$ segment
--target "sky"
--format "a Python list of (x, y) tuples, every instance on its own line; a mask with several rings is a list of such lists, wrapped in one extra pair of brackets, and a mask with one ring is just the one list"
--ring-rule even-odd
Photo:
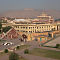
[(51, 9), (49, 10), (53, 9), (60, 10), (60, 0), (0, 0), (0, 12), (2, 12), (12, 10), (21, 10), (26, 8), (39, 9)]

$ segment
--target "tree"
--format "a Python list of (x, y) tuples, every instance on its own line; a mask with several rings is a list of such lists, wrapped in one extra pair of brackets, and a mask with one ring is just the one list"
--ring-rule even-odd
[(4, 52), (7, 53), (8, 53), (8, 49), (5, 49)]
[(56, 44), (56, 48), (60, 48), (60, 44)]
[(3, 29), (3, 33), (4, 31), (5, 33), (11, 29), (13, 27), (7, 26), (9, 27), (4, 27)]
[(2, 33), (2, 24), (0, 22), (0, 33)]
[(0, 22), (0, 30), (2, 28), (2, 24)]
[(9, 60), (19, 60), (19, 55), (17, 53), (13, 52), (9, 55)]
[(19, 49), (20, 47), (21, 46), (17, 46), (16, 49)]
[(29, 52), (28, 48), (27, 50), (26, 48), (24, 51), (24, 54), (28, 54)]

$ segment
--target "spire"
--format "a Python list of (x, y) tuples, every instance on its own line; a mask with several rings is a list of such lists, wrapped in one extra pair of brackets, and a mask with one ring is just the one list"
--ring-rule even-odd
[(40, 15), (43, 16), (47, 16), (45, 9), (44, 7), (42, 14)]

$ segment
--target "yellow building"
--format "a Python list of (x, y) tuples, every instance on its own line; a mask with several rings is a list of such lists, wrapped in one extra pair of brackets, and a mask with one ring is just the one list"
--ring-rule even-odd
[(57, 30), (58, 29), (57, 24), (15, 24), (3, 23), (2, 25), (3, 27), (8, 26), (10, 26), (14, 27), (17, 31), (21, 32), (30, 33), (38, 33), (48, 31)]
[[(27, 41), (31, 41), (36, 39), (37, 36), (37, 40), (41, 42), (42, 43), (46, 42), (48, 40), (48, 36), (47, 38), (49, 30), (52, 36), (53, 39), (54, 35), (52, 32), (53, 31), (59, 31), (60, 29), (60, 24), (18, 24), (14, 23), (14, 24), (7, 23), (3, 23), (2, 26), (2, 27), (11, 26), (14, 28), (15, 28), (15, 30), (19, 32), (22, 37), (22, 34), (26, 34), (27, 36)], [(43, 41), (40, 41), (41, 40)]]
[(24, 33), (20, 32), (18, 33), (22, 36), (24, 34), (27, 36), (27, 41), (30, 41), (35, 40), (36, 42), (36, 38), (38, 42), (39, 40), (39, 43), (41, 39), (42, 41), (41, 42), (47, 41), (48, 37), (48, 32), (36, 33), (26, 33), (28, 34)]
[(12, 22), (4, 23), (2, 23), (2, 27), (10, 26), (14, 28), (15, 28), (16, 32), (17, 30), (22, 37), (22, 34), (26, 34), (27, 35), (27, 39), (28, 41), (35, 40), (36, 36), (39, 42), (41, 39), (43, 40), (41, 41), (42, 43), (46, 41), (47, 41), (48, 37), (48, 33), (49, 31), (52, 36), (52, 39), (54, 37), (54, 33), (51, 31), (56, 31), (54, 32), (59, 31), (60, 33), (59, 29), (60, 31), (60, 23), (54, 23), (54, 21), (53, 17), (46, 15), (48, 14), (43, 13), (39, 16), (36, 16), (39, 18), (33, 19), (26, 19), (28, 20), (24, 19), (16, 19)]
[(35, 33), (48, 31), (57, 30), (57, 25), (51, 24), (14, 24), (13, 26), (16, 30), (20, 32), (31, 33)]

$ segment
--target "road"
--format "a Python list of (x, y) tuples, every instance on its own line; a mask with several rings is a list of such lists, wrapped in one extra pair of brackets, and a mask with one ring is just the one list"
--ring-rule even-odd
[(4, 45), (6, 46), (2, 45), (3, 42), (0, 42), (0, 51), (6, 49), (6, 48), (10, 48), (14, 47), (18, 45), (21, 45), (23, 43), (18, 39), (15, 39), (11, 40), (6, 40), (5, 42), (12, 42), (14, 44), (12, 45)]

